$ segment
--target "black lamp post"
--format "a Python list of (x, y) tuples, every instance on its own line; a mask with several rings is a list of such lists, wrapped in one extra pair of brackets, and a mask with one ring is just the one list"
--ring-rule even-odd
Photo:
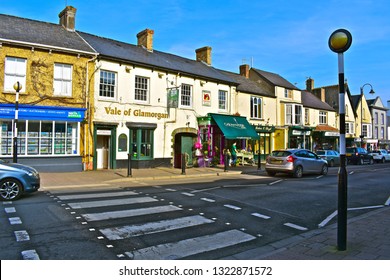
[(17, 136), (18, 130), (17, 132), (18, 120), (18, 111), (19, 103), (18, 105), (19, 96), (19, 92), (22, 88), (22, 86), (20, 82), (18, 80), (13, 86), (16, 92), (15, 105), (15, 111), (14, 128), (13, 147), (13, 162), (16, 163), (17, 163)]
[(339, 105), (340, 139), (340, 166), (338, 174), (338, 221), (337, 244), (338, 250), (346, 251), (347, 227), (347, 182), (346, 159), (345, 117), (345, 97), (344, 74), (344, 62), (343, 53), (348, 50), (352, 42), (352, 37), (349, 31), (344, 29), (338, 29), (331, 34), (328, 43), (330, 49), (338, 54), (338, 65), (339, 73), (338, 77), (339, 83)]
[[(367, 85), (371, 87), (370, 94), (374, 94), (376, 92), (373, 89), (372, 85), (368, 83), (367, 83), (360, 87), (360, 102), (361, 112), (360, 117), (361, 121), (360, 134), (360, 138), (361, 142), (360, 143), (360, 147), (363, 147), (363, 141), (364, 137), (363, 130), (363, 100), (364, 94), (363, 90), (364, 86), (368, 86)], [(367, 131), (368, 133), (368, 130)]]

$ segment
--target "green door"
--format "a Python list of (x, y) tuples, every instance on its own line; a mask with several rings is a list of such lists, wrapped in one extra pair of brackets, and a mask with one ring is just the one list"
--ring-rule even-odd
[(188, 166), (192, 166), (192, 154), (193, 138), (190, 136), (182, 136), (181, 139), (181, 153), (184, 154), (185, 154), (186, 160), (186, 165)]

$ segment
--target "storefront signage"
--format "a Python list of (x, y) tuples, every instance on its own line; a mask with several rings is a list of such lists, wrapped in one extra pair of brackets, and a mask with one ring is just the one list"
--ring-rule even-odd
[(330, 131), (326, 132), (325, 131), (324, 136), (333, 137), (338, 137), (340, 135), (339, 132), (328, 132)]
[(99, 128), (96, 132), (97, 135), (101, 135), (110, 136), (111, 134), (111, 130), (99, 130)]
[(292, 135), (305, 135), (310, 136), (311, 132), (310, 130), (305, 131), (303, 130), (292, 130)]
[(275, 127), (273, 126), (266, 126), (256, 125), (255, 128), (256, 132), (259, 133), (273, 133), (275, 131)]
[(159, 120), (162, 119), (169, 118), (169, 114), (168, 113), (164, 113), (154, 112), (144, 111), (140, 109), (132, 110), (131, 108), (123, 110), (119, 109), (116, 107), (105, 107), (105, 113), (108, 115), (121, 115), (125, 116), (144, 117), (155, 118)]

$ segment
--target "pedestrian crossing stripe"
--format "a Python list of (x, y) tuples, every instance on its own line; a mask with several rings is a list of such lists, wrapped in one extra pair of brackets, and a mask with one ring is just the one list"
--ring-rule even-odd
[(109, 228), (101, 229), (100, 232), (106, 236), (109, 240), (117, 240), (134, 237), (138, 236), (151, 234), (164, 232), (168, 231), (196, 226), (204, 224), (214, 223), (214, 221), (203, 217), (199, 215), (193, 215), (195, 216), (190, 216), (172, 219), (159, 221), (136, 225), (130, 225), (118, 227)]
[(99, 193), (90, 193), (82, 194), (62, 195), (58, 195), (57, 197), (61, 200), (73, 200), (82, 199), (99, 198), (103, 198), (114, 197), (130, 195), (137, 195), (137, 193), (133, 191), (125, 191), (121, 192), (117, 192)]
[(126, 210), (97, 213), (93, 213), (85, 214), (82, 215), (85, 220), (90, 221), (96, 221), (113, 219), (120, 218), (132, 217), (159, 213), (177, 211), (182, 209), (178, 207), (171, 205), (167, 205), (169, 206), (159, 206), (155, 207), (141, 208)]
[(69, 206), (73, 209), (91, 208), (98, 207), (112, 206), (125, 205), (141, 203), (154, 202), (158, 201), (157, 200), (153, 198), (147, 197), (138, 197), (136, 198), (128, 198), (120, 199), (104, 200), (94, 201), (82, 202), (68, 203)]
[(223, 248), (230, 246), (236, 245), (256, 239), (256, 237), (235, 229), (217, 233), (183, 240), (176, 242), (162, 244), (124, 253), (130, 258), (136, 260), (149, 260), (153, 259), (166, 260), (181, 259), (190, 256)]

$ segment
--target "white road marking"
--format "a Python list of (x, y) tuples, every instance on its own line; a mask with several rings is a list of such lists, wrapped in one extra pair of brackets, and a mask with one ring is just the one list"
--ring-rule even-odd
[(236, 210), (240, 210), (243, 208), (240, 208), (240, 207), (228, 204), (225, 204), (224, 207), (225, 207), (238, 211)]
[(164, 190), (172, 192), (176, 192), (177, 190), (169, 188), (167, 188)]
[(148, 197), (139, 197), (137, 198), (127, 198), (119, 199), (107, 200), (95, 201), (68, 203), (69, 206), (74, 209), (91, 208), (96, 207), (113, 206), (122, 205), (133, 204), (151, 202), (155, 202), (158, 200)]
[(147, 224), (132, 225), (110, 228), (101, 229), (100, 232), (106, 236), (110, 240), (118, 240), (138, 236), (168, 231), (200, 225), (215, 222), (209, 219), (196, 215), (195, 216), (191, 216), (155, 222), (145, 223)]
[(10, 216), (9, 221), (11, 225), (22, 224), (22, 222), (20, 218), (21, 217), (11, 217)]
[(256, 239), (254, 236), (242, 232), (238, 230), (231, 230), (223, 232), (202, 236), (170, 243), (162, 244), (124, 253), (132, 259), (139, 260), (157, 260), (155, 259), (165, 260), (178, 259), (201, 253), (223, 248), (226, 247), (243, 243)]
[(269, 183), (269, 185), (273, 185), (279, 183), (283, 181), (281, 178), (280, 180), (279, 180)]
[(331, 220), (337, 215), (338, 211), (337, 210), (335, 211), (325, 219), (318, 225), (319, 228), (323, 227)]
[(286, 223), (283, 225), (299, 230), (304, 231), (308, 230), (307, 228), (291, 223)]
[(181, 208), (174, 206), (171, 205), (167, 206), (162, 206), (136, 209), (117, 211), (98, 213), (85, 214), (81, 215), (88, 221), (95, 221), (112, 219), (130, 217), (145, 215), (167, 212), (182, 210)]
[(4, 208), (4, 209), (7, 214), (11, 213), (15, 213), (16, 211), (15, 207), (6, 207), (8, 208)]
[(22, 230), (18, 231), (14, 231), (14, 232), (16, 239), (17, 242), (21, 242), (30, 240), (29, 234), (28, 234), (26, 230)]
[(266, 219), (270, 219), (271, 217), (261, 214), (257, 213), (252, 213), (251, 215), (259, 218)]
[(206, 198), (201, 198), (201, 200), (208, 202), (215, 202), (215, 200), (214, 199)]
[(390, 196), (385, 203), (384, 205), (389, 206), (390, 206)]
[(101, 198), (114, 197), (130, 195), (136, 195), (138, 194), (132, 191), (125, 191), (124, 192), (120, 192), (100, 193), (92, 193), (84, 194), (64, 195), (59, 195), (58, 198), (62, 200), (84, 199), (91, 198)]
[(180, 194), (191, 197), (196, 196), (194, 194), (186, 192), (183, 192)]
[(22, 251), (21, 253), (24, 260), (40, 260), (39, 256), (35, 250), (25, 250), (27, 251)]

